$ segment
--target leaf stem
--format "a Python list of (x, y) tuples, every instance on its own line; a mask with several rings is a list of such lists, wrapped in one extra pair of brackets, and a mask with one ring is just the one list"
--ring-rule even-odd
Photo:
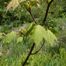
[(43, 38), (43, 42), (41, 46), (38, 50), (33, 53), (30, 54), (32, 55), (37, 54), (41, 49), (44, 45), (45, 41)]

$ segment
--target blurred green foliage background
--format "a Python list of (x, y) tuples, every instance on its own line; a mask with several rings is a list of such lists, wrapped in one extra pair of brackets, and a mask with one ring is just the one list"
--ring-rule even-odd
[[(11, 1), (9, 0), (0, 0), (0, 66), (21, 66), (21, 63), (23, 63), (30, 49), (31, 45), (33, 41), (30, 38), (29, 40), (30, 36), (26, 37), (28, 38), (24, 37), (23, 39), (22, 35), (23, 37), (22, 33), (20, 33), (21, 28), (23, 28), (28, 25), (25, 24), (30, 23), (34, 22), (33, 21), (33, 20), (31, 16), (24, 6), (23, 5), (21, 2), (20, 5), (14, 10), (12, 10), (6, 11), (6, 8), (8, 4)], [(55, 34), (58, 40), (57, 44), (56, 42), (57, 45), (52, 47), (49, 47), (44, 45), (40, 51), (36, 54), (35, 55), (31, 55), (26, 65), (27, 66), (66, 66), (66, 0), (54, 0), (50, 7), (48, 14), (47, 20), (46, 21), (47, 25), (46, 27), (54, 33), (52, 34)], [(43, 18), (44, 18), (47, 6), (47, 4), (46, 0), (40, 0), (39, 3), (39, 7), (34, 7), (36, 6), (31, 7), (31, 11), (34, 18), (37, 23), (38, 24), (42, 24)], [(33, 52), (39, 48), (41, 46), (39, 45), (37, 46), (36, 46)], [(51, 37), (50, 39), (52, 40)], [(25, 32), (25, 29), (24, 30)]]

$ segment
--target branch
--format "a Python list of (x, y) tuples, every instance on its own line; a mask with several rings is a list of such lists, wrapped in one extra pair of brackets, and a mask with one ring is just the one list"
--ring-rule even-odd
[(35, 20), (35, 19), (31, 12), (31, 8), (27, 9), (27, 10), (31, 16), (34, 22), (37, 23)]
[(35, 43), (33, 43), (33, 44), (25, 60), (22, 65), (22, 66), (26, 66), (25, 65), (27, 62), (35, 46)]
[(46, 25), (48, 24), (45, 22), (47, 18), (49, 9), (51, 4), (52, 4), (53, 0), (52, 0), (48, 3), (46, 11), (45, 16), (42, 23)]
[(35, 18), (33, 16), (31, 12), (29, 12), (32, 18), (36, 25), (36, 23)]
[(33, 53), (30, 54), (32, 55), (37, 54), (41, 49), (43, 46), (45, 42), (44, 40), (41, 46), (38, 50)]

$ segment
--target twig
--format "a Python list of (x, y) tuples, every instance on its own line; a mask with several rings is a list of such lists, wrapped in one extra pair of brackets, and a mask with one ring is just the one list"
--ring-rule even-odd
[(25, 65), (27, 62), (35, 46), (35, 44), (34, 42), (30, 50), (30, 51), (27, 56), (25, 60), (22, 65), (22, 66), (26, 66)]
[(45, 16), (42, 23), (46, 25), (47, 25), (46, 21), (48, 14), (48, 13), (51, 3), (54, 1), (52, 0), (48, 3), (46, 11)]
[(43, 42), (41, 46), (38, 50), (33, 53), (30, 54), (32, 55), (37, 54), (41, 49), (43, 46), (45, 42), (43, 38)]
[(30, 14), (34, 22), (36, 23), (35, 19), (30, 11)]
[(36, 51), (33, 53), (30, 54), (32, 55), (37, 54), (41, 49), (42, 48), (44, 44), (42, 44), (40, 48)]
[(35, 19), (31, 12), (31, 7), (29, 10), (26, 8), (29, 13), (31, 16), (34, 22), (37, 23), (35, 20)]

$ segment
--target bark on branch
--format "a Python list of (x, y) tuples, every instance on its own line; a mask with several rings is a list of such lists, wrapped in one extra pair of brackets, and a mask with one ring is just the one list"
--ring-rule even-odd
[(35, 46), (35, 43), (33, 43), (33, 44), (25, 60), (22, 64), (22, 66), (25, 66), (33, 50)]
[(52, 0), (48, 3), (46, 11), (45, 16), (42, 23), (45, 25), (47, 25), (46, 21), (48, 14), (48, 13), (50, 6), (54, 0)]

